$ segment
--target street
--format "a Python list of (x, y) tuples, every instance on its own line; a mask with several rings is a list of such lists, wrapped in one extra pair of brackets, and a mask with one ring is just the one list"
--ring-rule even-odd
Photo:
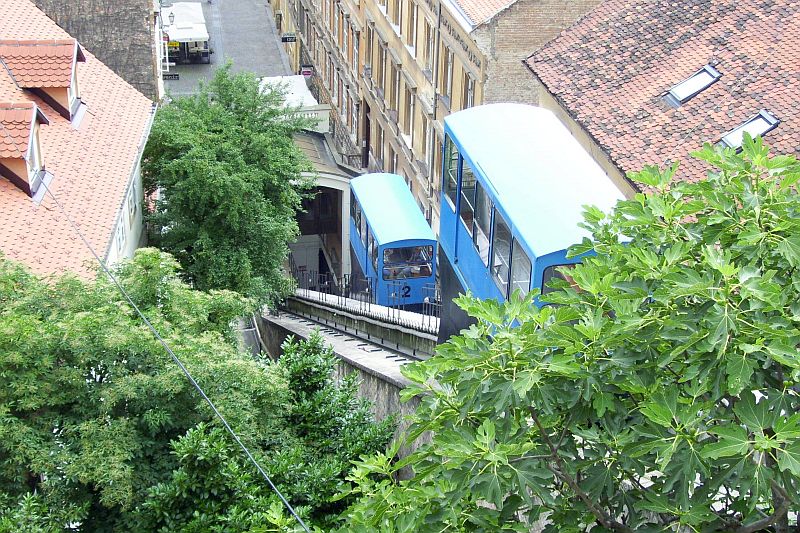
[(269, 4), (264, 0), (200, 0), (210, 38), (211, 64), (196, 64), (178, 65), (170, 67), (170, 74), (179, 74), (180, 80), (165, 80), (166, 91), (172, 96), (180, 96), (194, 93), (202, 80), (207, 80), (211, 78), (215, 69), (225, 64), (228, 60), (232, 61), (233, 72), (252, 71), (257, 77), (286, 75), (291, 73), (287, 56), (282, 48), (275, 26), (274, 18)]

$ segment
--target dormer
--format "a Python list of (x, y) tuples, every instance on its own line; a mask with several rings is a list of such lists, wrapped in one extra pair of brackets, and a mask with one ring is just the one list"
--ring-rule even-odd
[(45, 176), (45, 165), (39, 137), (40, 124), (49, 124), (48, 120), (35, 103), (31, 102), (18, 102), (14, 103), (0, 103), (0, 174), (28, 195), (34, 197), (38, 191)]
[(19, 87), (27, 90), (38, 96), (65, 118), (71, 121), (78, 111), (81, 103), (77, 71), (77, 61), (85, 62), (85, 57), (76, 39), (65, 39), (63, 40), (0, 40), (0, 61)]

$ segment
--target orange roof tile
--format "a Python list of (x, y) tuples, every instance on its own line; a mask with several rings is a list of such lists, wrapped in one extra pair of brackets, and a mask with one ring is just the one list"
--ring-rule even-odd
[[(71, 84), (74, 62), (76, 55), (76, 39), (48, 40), (8, 40), (0, 39), (0, 58), (8, 69), (19, 86), (25, 88), (52, 87), (67, 87)], [(80, 58), (84, 57), (81, 53)]]
[(0, 158), (23, 158), (27, 152), (36, 108), (34, 102), (21, 102), (17, 103), (0, 103)]
[[(690, 0), (678, 2), (643, 0), (608, 0), (527, 59), (527, 63), (557, 100), (603, 149), (617, 167), (626, 172), (640, 169), (644, 165), (681, 161), (679, 179), (694, 180), (704, 177), (705, 165), (689, 156), (706, 142), (715, 143), (725, 134), (764, 108), (782, 122), (763, 137), (777, 153), (800, 154), (800, 2), (793, 0), (738, 0)], [(708, 63), (722, 74), (719, 80), (675, 109), (664, 102), (663, 96), (672, 87), (691, 76)]]
[[(40, 129), (40, 141), (47, 170), (54, 176), (49, 188), (97, 252), (102, 255), (106, 252), (132, 175), (138, 165), (140, 153), (152, 117), (153, 103), (125, 82), (89, 53), (85, 53), (85, 62), (77, 65), (82, 100), (88, 110), (77, 129), (41, 98), (18, 86), (5, 68), (0, 67), (0, 102), (33, 102), (51, 121)], [(49, 195), (38, 204), (5, 178), (0, 177), (0, 249), (8, 258), (26, 263), (34, 272), (43, 275), (71, 271), (86, 277), (93, 272), (92, 255), (71, 228)], [(72, 38), (28, 0), (2, 0), (4, 13), (0, 18), (0, 40), (68, 40)]]
[(517, 0), (454, 0), (458, 6), (467, 16), (471, 20), (474, 25), (479, 25), (487, 21), (506, 7), (514, 3)]

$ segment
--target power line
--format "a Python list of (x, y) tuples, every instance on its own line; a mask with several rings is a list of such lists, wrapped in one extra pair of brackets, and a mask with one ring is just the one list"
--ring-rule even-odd
[(93, 248), (44, 181), (40, 184), (43, 186), (72, 228), (89, 250), (104, 272), (109, 276), (116, 287), (150, 330), (154, 336), (178, 366), (192, 385), (207, 403), (228, 432), (244, 452), (250, 461), (256, 468), (292, 515), (306, 532), (310, 533), (309, 529), (301, 518), (275, 485), (247, 447), (231, 427), (227, 421), (181, 361), (172, 350), (156, 329), (142, 312)]

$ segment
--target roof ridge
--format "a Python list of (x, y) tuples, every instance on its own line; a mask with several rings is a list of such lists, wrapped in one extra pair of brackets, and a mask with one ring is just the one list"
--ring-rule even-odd
[(69, 39), (0, 39), (0, 45), (11, 46), (58, 46), (73, 45), (78, 41), (74, 37)]
[(19, 109), (31, 109), (35, 106), (34, 102), (26, 100), (20, 100), (18, 101), (0, 102), (0, 109), (6, 110)]

